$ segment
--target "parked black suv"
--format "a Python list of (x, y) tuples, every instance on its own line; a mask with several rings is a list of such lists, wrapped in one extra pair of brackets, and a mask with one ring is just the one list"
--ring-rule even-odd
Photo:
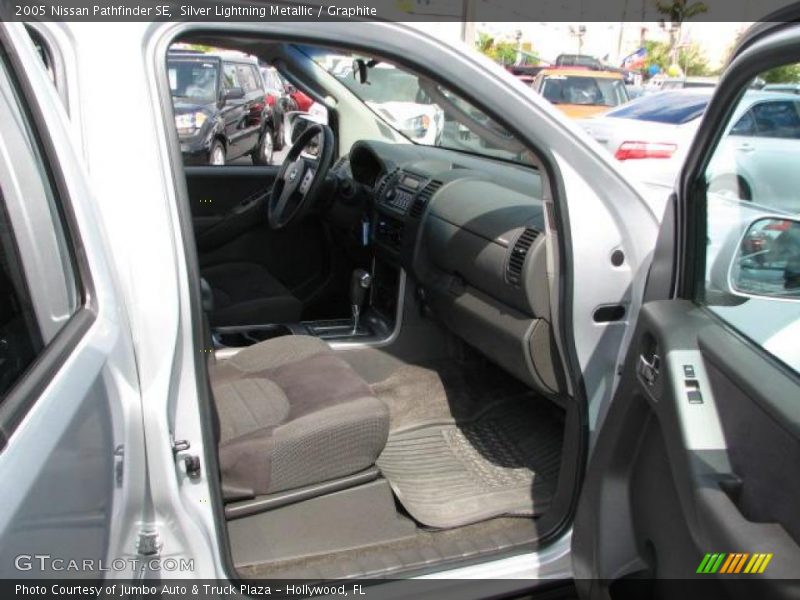
[(271, 163), (274, 144), (272, 113), (266, 101), (263, 83), (257, 61), (244, 57), (234, 57), (192, 52), (171, 52), (168, 56), (168, 73), (172, 95), (176, 126), (185, 164), (204, 164), (219, 165), (249, 154), (257, 165)]

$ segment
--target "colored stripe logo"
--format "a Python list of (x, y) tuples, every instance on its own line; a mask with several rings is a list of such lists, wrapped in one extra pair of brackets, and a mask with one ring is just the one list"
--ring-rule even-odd
[(696, 573), (701, 574), (712, 574), (716, 573), (725, 574), (759, 574), (764, 572), (773, 556), (773, 553), (706, 553), (697, 569)]

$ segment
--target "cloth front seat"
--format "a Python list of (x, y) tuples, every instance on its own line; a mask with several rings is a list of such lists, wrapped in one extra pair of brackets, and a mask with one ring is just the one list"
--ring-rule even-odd
[(202, 277), (207, 280), (213, 292), (213, 308), (209, 316), (210, 324), (215, 327), (239, 325), (251, 325), (296, 322), (300, 320), (303, 306), (300, 300), (295, 297), (261, 265), (256, 263), (239, 262), (216, 265), (202, 269)]
[(224, 494), (229, 501), (296, 488), (356, 473), (373, 465), (386, 444), (389, 428), (389, 408), (374, 396), (364, 380), (322, 340), (307, 336), (285, 336), (263, 342), (245, 349), (229, 359), (210, 365), (212, 389), (218, 417), (219, 454)]

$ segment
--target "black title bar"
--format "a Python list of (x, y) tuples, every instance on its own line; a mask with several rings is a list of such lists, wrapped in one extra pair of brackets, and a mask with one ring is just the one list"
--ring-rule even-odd
[[(75, 21), (96, 22), (119, 21), (347, 21), (369, 19), (409, 22), (623, 22), (683, 21), (683, 16), (678, 13), (663, 12), (665, 4), (653, 0), (372, 0), (331, 2), (283, 0), (176, 0), (3, 0), (0, 4), (0, 19), (6, 21)], [(706, 10), (692, 15), (688, 20), (695, 22), (756, 21), (796, 3), (786, 0), (706, 0), (700, 3)]]

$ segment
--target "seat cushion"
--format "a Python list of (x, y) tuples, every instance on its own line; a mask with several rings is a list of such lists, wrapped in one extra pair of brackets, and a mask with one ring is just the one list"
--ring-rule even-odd
[(211, 326), (250, 325), (299, 321), (303, 307), (301, 302), (260, 264), (245, 262), (236, 262), (217, 265), (202, 269), (202, 277), (207, 280), (213, 292), (214, 307), (210, 316)]
[(389, 412), (385, 404), (373, 396), (369, 386), (345, 361), (335, 355), (326, 343), (316, 338), (304, 336), (285, 336), (257, 344), (211, 367), (212, 388), (220, 424), (219, 454), (224, 488), (227, 499), (241, 498), (291, 489), (352, 474), (372, 466), (385, 445), (389, 428)]

